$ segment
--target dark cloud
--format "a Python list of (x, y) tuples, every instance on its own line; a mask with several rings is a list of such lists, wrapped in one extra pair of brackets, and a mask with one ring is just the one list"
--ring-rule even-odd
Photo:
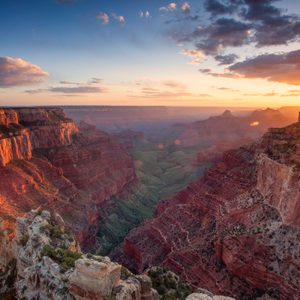
[(8, 87), (17, 86), (30, 85), (42, 82), (48, 75), (45, 71), (44, 71), (38, 66), (19, 58), (4, 57), (0, 57), (0, 87), (4, 88)]
[(238, 58), (238, 56), (234, 54), (230, 54), (226, 55), (218, 55), (214, 58), (219, 62), (219, 65), (229, 65), (235, 62)]
[(251, 0), (244, 0), (247, 7), (241, 14), (245, 19), (254, 22), (256, 31), (255, 34), (255, 39), (258, 46), (275, 45), (284, 44), (298, 37), (300, 33), (300, 22), (299, 17), (292, 15), (285, 14), (282, 10), (274, 6), (273, 3), (276, 1), (272, 0), (259, 1)]
[(241, 76), (245, 78), (262, 78), (271, 81), (284, 83), (294, 85), (300, 85), (300, 50), (290, 52), (281, 54), (269, 54), (261, 55), (251, 59), (248, 59), (242, 62), (237, 63), (229, 67), (229, 69), (233, 74), (237, 76)]
[(234, 12), (235, 8), (231, 4), (227, 2), (227, 3), (216, 0), (207, 0), (204, 5), (206, 10), (212, 14), (213, 16), (226, 14), (230, 14)]
[(257, 46), (276, 45), (284, 44), (294, 39), (299, 38), (300, 32), (300, 21), (298, 16), (286, 14), (284, 10), (280, 9), (274, 5), (278, 0), (265, 0), (261, 1), (257, 0), (229, 0), (225, 1), (217, 0), (208, 0), (206, 4), (206, 8), (213, 16), (225, 14), (235, 13), (246, 22), (251, 22), (254, 33), (253, 41), (255, 42)]
[(195, 41), (196, 47), (197, 49), (202, 51), (208, 55), (217, 55), (219, 51), (225, 48), (230, 46), (235, 47), (241, 46), (249, 41), (249, 30), (251, 29), (251, 25), (243, 22), (238, 21), (234, 19), (226, 18), (220, 18), (207, 27), (197, 27), (192, 33), (186, 34), (178, 38), (179, 42), (191, 42)]
[(203, 18), (196, 19), (196, 26), (190, 23), (190, 27), (195, 28), (194, 30), (189, 32), (186, 26), (172, 35), (176, 42), (183, 43), (191, 43), (196, 46), (196, 50), (201, 50), (207, 55), (215, 56), (217, 60), (222, 64), (229, 64), (234, 62), (233, 58), (223, 54), (227, 47), (240, 47), (246, 45), (252, 44), (258, 47), (274, 45), (284, 45), (290, 42), (299, 40), (300, 36), (300, 17), (286, 12), (288, 11), (279, 8), (275, 5), (278, 0), (208, 0), (203, 3), (205, 8), (211, 17), (208, 25), (203, 24)]

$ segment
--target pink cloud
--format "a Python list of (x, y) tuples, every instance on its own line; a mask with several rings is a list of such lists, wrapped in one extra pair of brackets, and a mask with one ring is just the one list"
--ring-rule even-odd
[(8, 87), (17, 86), (30, 85), (42, 82), (48, 75), (48, 73), (44, 71), (38, 66), (24, 60), (20, 58), (4, 57), (0, 57), (0, 87)]
[(108, 15), (107, 14), (103, 12), (99, 12), (96, 16), (96, 20), (97, 19), (101, 21), (103, 25), (105, 25), (109, 24), (110, 19)]

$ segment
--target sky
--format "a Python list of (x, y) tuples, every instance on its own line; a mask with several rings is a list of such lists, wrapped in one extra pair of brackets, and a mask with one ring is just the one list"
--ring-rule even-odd
[(272, 107), (300, 105), (300, 0), (200, 0), (180, 1), (146, 0), (11, 0), (0, 2), (0, 106), (57, 105), (144, 105), (258, 107)]

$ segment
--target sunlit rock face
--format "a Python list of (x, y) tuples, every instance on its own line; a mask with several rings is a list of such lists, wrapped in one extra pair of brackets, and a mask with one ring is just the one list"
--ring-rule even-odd
[(204, 176), (171, 199), (162, 201), (158, 204), (155, 217), (140, 227), (131, 231), (124, 241), (122, 250), (115, 251), (113, 257), (133, 270), (140, 272), (152, 265), (161, 265), (169, 268), (195, 287), (201, 286), (216, 294), (222, 294), (242, 299), (298, 299), (300, 283), (299, 207), (299, 158), (300, 124), (296, 123), (283, 129), (271, 129), (258, 143), (225, 153), (221, 161), (214, 167), (208, 170)]
[(87, 124), (82, 124), (78, 127), (74, 122), (66, 117), (61, 108), (20, 108), (20, 109), (0, 111), (0, 175), (1, 179), (0, 192), (0, 202), (1, 208), (0, 215), (3, 219), (5, 228), (9, 229), (9, 234), (13, 232), (15, 219), (31, 209), (39, 206), (61, 213), (68, 227), (72, 230), (82, 245), (88, 248), (95, 243), (95, 237), (98, 227), (99, 207), (110, 197), (122, 191), (125, 186), (135, 179), (135, 173), (132, 160), (124, 146), (115, 141), (113, 137)]
[(78, 129), (74, 122), (66, 117), (61, 109), (47, 109), (37, 108), (33, 109), (27, 108), (21, 108), (16, 110), (8, 109), (4, 109), (0, 110), (0, 165), (5, 166), (10, 162), (16, 160), (28, 160), (32, 158), (32, 151), (35, 149), (48, 149), (54, 147), (60, 147), (70, 145), (72, 141), (72, 135), (78, 132)]

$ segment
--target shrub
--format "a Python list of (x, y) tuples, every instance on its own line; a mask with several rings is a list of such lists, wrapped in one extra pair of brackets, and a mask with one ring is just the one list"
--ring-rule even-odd
[(121, 269), (121, 279), (124, 280), (128, 279), (131, 275), (132, 277), (132, 274), (126, 267), (122, 266)]
[(52, 259), (60, 265), (64, 271), (65, 271), (75, 266), (75, 261), (82, 257), (82, 254), (77, 252), (73, 252), (68, 249), (59, 248), (55, 249), (51, 246), (49, 245), (45, 245), (42, 251), (42, 255), (50, 257)]

